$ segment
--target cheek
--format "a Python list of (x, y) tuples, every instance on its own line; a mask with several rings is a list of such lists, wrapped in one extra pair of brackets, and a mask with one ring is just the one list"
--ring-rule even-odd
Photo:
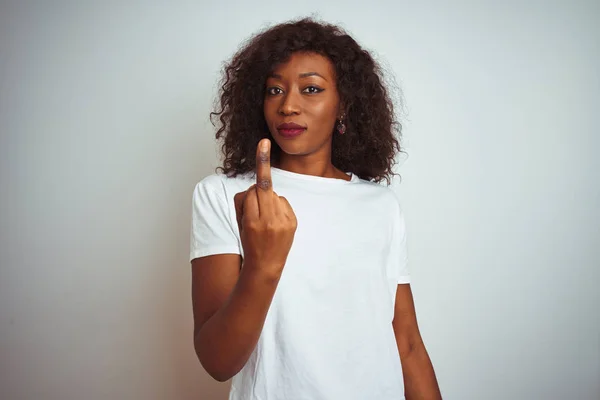
[(272, 101), (267, 101), (265, 100), (263, 104), (263, 112), (265, 119), (268, 124), (271, 119), (272, 119), (274, 114), (276, 114), (276, 105), (275, 107)]
[(317, 103), (313, 104), (312, 111), (313, 109), (314, 116), (324, 121), (330, 120), (334, 122), (337, 115), (338, 107), (338, 103), (328, 99), (327, 100), (321, 101)]

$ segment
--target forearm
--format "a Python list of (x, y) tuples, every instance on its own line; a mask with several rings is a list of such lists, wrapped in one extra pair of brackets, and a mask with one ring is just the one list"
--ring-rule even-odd
[(406, 400), (437, 400), (441, 399), (441, 394), (430, 358), (422, 341), (420, 341), (403, 354), (401, 352), (401, 361), (402, 365)]
[(199, 360), (210, 375), (217, 380), (226, 381), (242, 369), (257, 344), (273, 297), (279, 280), (277, 277), (270, 277), (256, 269), (245, 265), (241, 271), (238, 281), (227, 302), (208, 320), (204, 324), (195, 336), (194, 343)]

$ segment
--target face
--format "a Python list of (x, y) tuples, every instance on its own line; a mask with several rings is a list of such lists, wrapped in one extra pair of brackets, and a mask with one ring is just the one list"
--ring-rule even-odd
[(283, 152), (282, 157), (291, 156), (322, 155), (323, 158), (330, 159), (332, 135), (337, 120), (340, 116), (340, 102), (336, 84), (334, 66), (328, 58), (315, 53), (294, 53), (287, 62), (277, 66), (267, 80), (264, 101), (264, 114), (270, 133)]

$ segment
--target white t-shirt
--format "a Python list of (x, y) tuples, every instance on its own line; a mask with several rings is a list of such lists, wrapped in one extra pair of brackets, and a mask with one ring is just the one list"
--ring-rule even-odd
[[(404, 217), (396, 196), (390, 188), (360, 179), (352, 173), (350, 181), (299, 174), (271, 167), (273, 188), (278, 195), (286, 197), (295, 212), (298, 223), (295, 237), (257, 345), (243, 369), (233, 379), (229, 400), (393, 400), (404, 399), (402, 370), (392, 325), (397, 285), (409, 283), (406, 247)], [(194, 190), (190, 259), (216, 254), (230, 253), (243, 254), (233, 199), (235, 194), (245, 190), (256, 181), (252, 174), (230, 178), (222, 174), (214, 174), (203, 179)]]

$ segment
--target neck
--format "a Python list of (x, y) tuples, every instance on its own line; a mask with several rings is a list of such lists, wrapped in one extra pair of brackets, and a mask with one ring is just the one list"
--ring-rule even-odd
[(275, 167), (291, 172), (307, 175), (329, 178), (333, 178), (350, 180), (350, 177), (335, 167), (331, 162), (331, 158), (324, 159), (321, 157), (314, 157), (314, 155), (296, 156), (286, 154), (282, 154), (281, 158)]

